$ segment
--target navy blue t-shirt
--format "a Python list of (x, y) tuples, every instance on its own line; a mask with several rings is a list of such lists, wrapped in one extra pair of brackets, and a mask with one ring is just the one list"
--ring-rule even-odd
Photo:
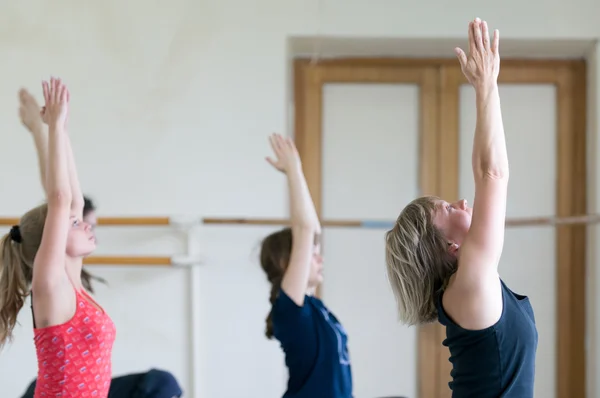
[(500, 320), (494, 325), (482, 330), (472, 331), (463, 329), (451, 320), (443, 310), (441, 294), (438, 299), (437, 304), (439, 322), (446, 327), (446, 338), (443, 343), (450, 351), (450, 362), (454, 365), (451, 374), (452, 380), (449, 384), (453, 398), (475, 397), (480, 398), (533, 398), (534, 389), (535, 360), (538, 341), (538, 336), (533, 309), (528, 297), (513, 293), (501, 279), (503, 303), (503, 309)]
[(285, 354), (285, 359), (289, 372), (288, 388), (283, 398), (352, 398), (352, 380), (350, 359), (347, 347), (347, 335), (344, 329), (333, 314), (327, 309), (320, 299), (310, 296), (305, 296), (303, 307), (298, 305), (281, 289), (273, 307), (272, 317), (274, 336), (280, 343)]

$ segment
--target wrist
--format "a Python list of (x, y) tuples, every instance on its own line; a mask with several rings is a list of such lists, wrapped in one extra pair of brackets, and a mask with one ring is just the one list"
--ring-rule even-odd
[(38, 124), (34, 124), (29, 127), (28, 128), (31, 134), (35, 137), (40, 136), (44, 134), (44, 130), (42, 122)]
[(50, 131), (59, 132), (57, 131), (63, 132), (65, 131), (64, 124), (64, 123), (57, 121), (49, 121), (48, 125), (49, 131)]
[(482, 99), (486, 98), (490, 95), (496, 93), (498, 90), (498, 85), (496, 81), (491, 81), (493, 82), (483, 82), (478, 84), (474, 86), (476, 95), (477, 98), (481, 98)]

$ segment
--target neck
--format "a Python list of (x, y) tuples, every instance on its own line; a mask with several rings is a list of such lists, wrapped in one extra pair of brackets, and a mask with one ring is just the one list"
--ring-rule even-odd
[(78, 291), (82, 289), (83, 287), (81, 280), (82, 262), (82, 258), (68, 258), (66, 264), (66, 271), (69, 278), (71, 282)]

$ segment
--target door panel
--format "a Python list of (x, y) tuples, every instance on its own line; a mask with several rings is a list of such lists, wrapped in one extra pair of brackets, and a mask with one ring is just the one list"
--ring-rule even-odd
[[(322, 216), (327, 219), (387, 220), (396, 217), (399, 207), (419, 195), (419, 87), (415, 84), (350, 84), (328, 84), (323, 87), (323, 159)], [(360, 398), (397, 395), (415, 396), (416, 390), (417, 329), (402, 326), (397, 320), (395, 301), (385, 274), (384, 245), (381, 230), (337, 228), (325, 228), (323, 236), (324, 271), (323, 300), (344, 324), (349, 336), (350, 353), (352, 360), (355, 397)]]
[[(507, 203), (507, 217), (546, 217), (555, 213), (556, 205), (556, 118), (556, 89), (553, 85), (503, 84), (499, 87), (502, 104), (502, 111), (511, 173)], [(528, 296), (534, 309), (539, 338), (536, 366), (535, 398), (555, 398), (556, 355), (556, 237), (555, 228), (549, 225), (506, 229), (503, 254), (499, 266), (500, 276), (514, 292)], [(461, 85), (460, 90), (460, 196), (472, 203), (474, 195), (473, 175), (470, 154), (472, 150), (476, 122), (475, 93), (471, 85)]]

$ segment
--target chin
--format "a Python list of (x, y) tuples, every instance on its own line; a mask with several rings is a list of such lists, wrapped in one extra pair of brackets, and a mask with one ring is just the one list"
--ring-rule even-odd
[(90, 244), (92, 245), (86, 245), (86, 247), (78, 248), (78, 250), (74, 250), (70, 253), (68, 253), (71, 257), (82, 258), (86, 257), (90, 255), (94, 252), (96, 248), (95, 244)]

